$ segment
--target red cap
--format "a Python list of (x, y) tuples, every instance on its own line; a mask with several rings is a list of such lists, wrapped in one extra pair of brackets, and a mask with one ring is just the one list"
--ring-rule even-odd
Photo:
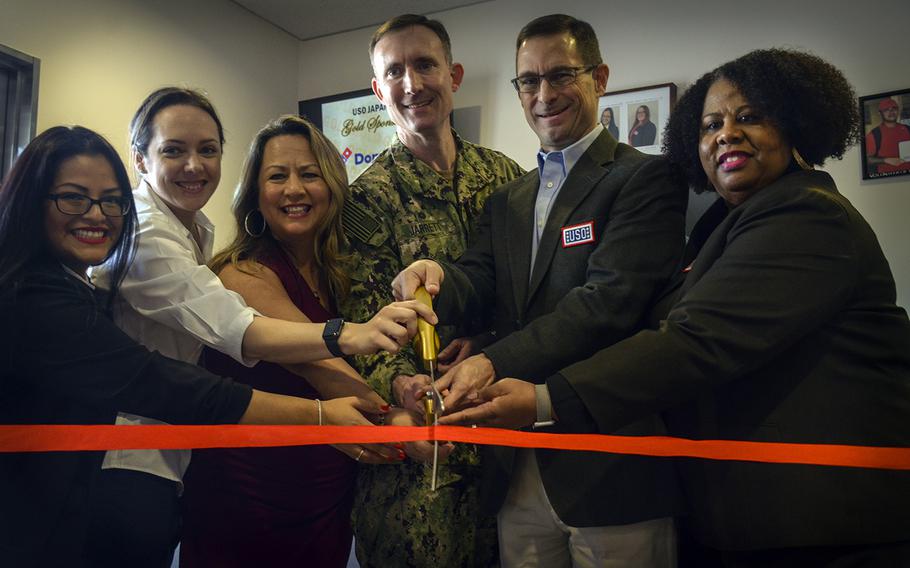
[(887, 110), (891, 108), (897, 108), (898, 104), (891, 98), (885, 98), (880, 102), (878, 107), (879, 111), (883, 111)]

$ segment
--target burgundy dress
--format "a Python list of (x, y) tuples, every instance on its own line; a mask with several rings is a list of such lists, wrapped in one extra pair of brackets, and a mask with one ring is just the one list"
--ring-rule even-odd
[[(348, 559), (352, 537), (350, 520), (357, 463), (330, 446), (304, 446), (300, 447), (194, 450), (190, 467), (185, 477), (184, 522), (180, 558), (180, 568), (283, 567), (345, 567)], [(216, 351), (206, 348), (203, 359), (206, 368), (217, 374), (230, 377), (264, 391), (318, 399), (317, 391), (302, 378), (273, 363), (261, 362), (251, 369)], [(321, 306), (304, 280), (283, 252), (277, 250), (259, 261), (277, 274), (295, 305), (314, 322), (323, 322), (334, 316)]]

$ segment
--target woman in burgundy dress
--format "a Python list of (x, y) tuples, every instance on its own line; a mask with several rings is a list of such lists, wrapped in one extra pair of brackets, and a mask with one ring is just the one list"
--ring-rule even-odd
[[(302, 447), (196, 450), (185, 483), (184, 507), (185, 517), (180, 559), (182, 568), (267, 566), (271, 567), (346, 566), (352, 538), (350, 519), (357, 461), (375, 463), (385, 458), (370, 448), (307, 446)], [(291, 321), (324, 322), (336, 316), (335, 297), (347, 292), (348, 282), (338, 263), (342, 239), (341, 210), (347, 191), (347, 178), (337, 150), (314, 125), (299, 117), (285, 116), (269, 124), (255, 137), (247, 160), (234, 209), (238, 228), (234, 242), (212, 260), (212, 268), (227, 286), (241, 294), (247, 303), (265, 315)], [(340, 358), (313, 364), (294, 366), (261, 362), (249, 369), (217, 351), (206, 349), (202, 360), (208, 369), (270, 392), (317, 398), (351, 395), (351, 384), (362, 385), (363, 395), (372, 392), (359, 375)], [(398, 446), (398, 460), (406, 457)]]

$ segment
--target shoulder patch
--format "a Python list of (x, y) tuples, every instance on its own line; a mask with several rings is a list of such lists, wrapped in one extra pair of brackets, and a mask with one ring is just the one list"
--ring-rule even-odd
[(350, 238), (356, 239), (364, 243), (369, 242), (372, 237), (380, 228), (380, 222), (372, 211), (358, 202), (350, 200), (344, 204), (342, 216), (342, 221), (345, 233)]

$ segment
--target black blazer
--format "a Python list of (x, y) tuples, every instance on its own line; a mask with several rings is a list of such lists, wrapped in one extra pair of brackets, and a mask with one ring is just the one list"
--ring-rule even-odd
[[(670, 434), (688, 438), (910, 447), (910, 323), (904, 310), (896, 306), (894, 280), (873, 231), (824, 172), (811, 171), (788, 174), (729, 212), (719, 199), (692, 233), (698, 255), (670, 295), (674, 304), (659, 329), (641, 332), (548, 379), (558, 415), (565, 409), (570, 421), (587, 411), (604, 434), (655, 410), (664, 409)], [(718, 549), (741, 550), (904, 541), (910, 536), (910, 472), (692, 459), (681, 461), (681, 473), (697, 533), (706, 544)], [(584, 418), (570, 425), (584, 430)]]
[[(56, 263), (33, 266), (13, 287), (0, 295), (0, 311), (5, 319), (0, 329), (0, 424), (113, 424), (118, 409), (174, 423), (237, 423), (249, 404), (251, 389), (245, 385), (222, 379), (196, 366), (168, 359), (137, 344), (111, 322), (89, 287), (67, 273)], [(101, 465), (104, 452), (0, 453), (0, 563), (11, 566), (81, 566), (91, 491)]]
[[(605, 130), (574, 166), (555, 200), (540, 242), (533, 274), (530, 270), (532, 227), (539, 177), (537, 169), (497, 190), (489, 199), (471, 247), (454, 265), (445, 265), (446, 276), (435, 308), (443, 319), (466, 318), (482, 328), (489, 313), (496, 313), (492, 325), (498, 340), (484, 350), (500, 377), (514, 377), (540, 382), (561, 367), (583, 359), (640, 329), (658, 291), (663, 287), (682, 255), (687, 188), (671, 174), (668, 164), (660, 157), (648, 156), (614, 140)], [(662, 460), (587, 453), (538, 450), (536, 456), (549, 499), (562, 520), (572, 526), (601, 526), (628, 523), (671, 515), (676, 511), (676, 487), (671, 464)], [(497, 511), (505, 498), (514, 454), (512, 449), (499, 448), (485, 456), (484, 502), (490, 511)], [(593, 223), (593, 243), (564, 247), (562, 228)], [(657, 434), (664, 430), (657, 416), (651, 416), (625, 428), (624, 433), (635, 435)]]

